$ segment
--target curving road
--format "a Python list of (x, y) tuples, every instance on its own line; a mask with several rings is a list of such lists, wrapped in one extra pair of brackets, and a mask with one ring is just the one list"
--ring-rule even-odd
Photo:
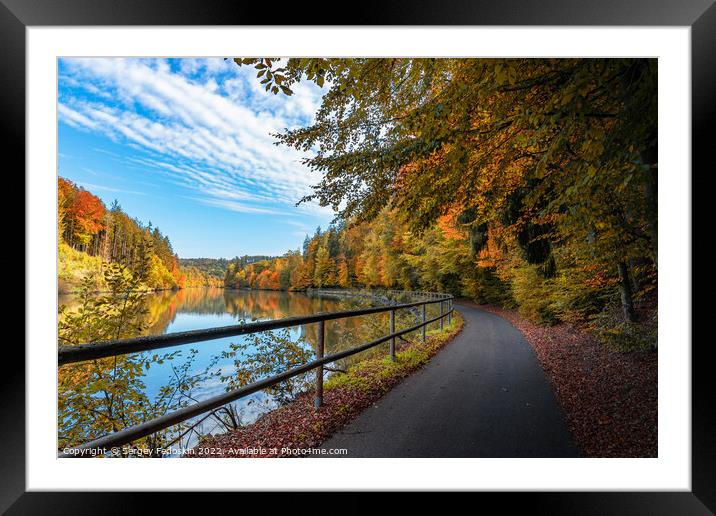
[(322, 448), (347, 448), (349, 457), (574, 457), (579, 456), (553, 392), (530, 346), (519, 331), (503, 318), (468, 305), (458, 304), (465, 321), (464, 330), (420, 370), (407, 378), (323, 444)]

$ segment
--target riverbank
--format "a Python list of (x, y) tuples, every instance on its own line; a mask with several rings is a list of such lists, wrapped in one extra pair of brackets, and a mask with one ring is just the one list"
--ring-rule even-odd
[(657, 404), (658, 356), (657, 352), (611, 352), (593, 335), (574, 325), (564, 323), (551, 327), (539, 326), (524, 319), (517, 312), (490, 305), (473, 305), (481, 309), (496, 314), (510, 321), (523, 335), (534, 351), (553, 388), (566, 417), (569, 429), (585, 457), (658, 457), (658, 408)]
[[(420, 368), (455, 337), (463, 328), (463, 317), (456, 311), (451, 323), (444, 332), (429, 331), (426, 344), (419, 340), (405, 341), (398, 339), (396, 346), (396, 360), (392, 363), (388, 357), (375, 358), (362, 361), (343, 373), (335, 373), (326, 380), (324, 388), (324, 404), (316, 411), (313, 406), (313, 392), (303, 393), (289, 404), (263, 415), (254, 423), (233, 431), (207, 438), (184, 456), (191, 457), (281, 457), (294, 456), (289, 450), (315, 448), (355, 417), (364, 409), (377, 401), (403, 379)], [(253, 450), (259, 453), (245, 454), (243, 450)]]
[[(137, 292), (151, 293), (172, 292), (176, 292), (194, 289), (209, 289), (207, 288), (225, 290), (225, 287), (210, 285), (190, 285), (192, 286), (157, 288), (148, 288)], [(80, 294), (81, 290), (77, 289), (68, 291), (66, 290), (60, 291), (58, 288), (58, 295), (63, 296), (70, 296)], [(108, 290), (96, 290), (91, 293), (99, 295), (111, 292)]]

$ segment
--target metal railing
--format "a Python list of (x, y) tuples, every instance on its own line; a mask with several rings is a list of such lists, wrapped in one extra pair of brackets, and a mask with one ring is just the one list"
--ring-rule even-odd
[[(420, 301), (367, 308), (294, 317), (161, 335), (97, 342), (74, 346), (61, 346), (58, 351), (58, 366), (74, 363), (174, 346), (309, 324), (318, 323), (318, 335), (316, 347), (316, 359), (273, 376), (210, 398), (80, 445), (58, 455), (60, 457), (81, 457), (94, 455), (81, 453), (85, 450), (106, 450), (126, 444), (237, 400), (309, 371), (316, 369), (314, 407), (321, 407), (323, 400), (323, 381), (324, 365), (361, 352), (390, 341), (389, 353), (391, 360), (395, 360), (395, 346), (397, 337), (422, 329), (422, 341), (426, 342), (426, 329), (429, 324), (439, 321), (441, 332), (445, 316), (451, 322), (454, 297), (448, 294), (438, 293), (417, 292), (412, 293), (426, 298)], [(325, 326), (326, 321), (367, 315), (390, 312), (390, 334), (347, 350), (324, 356)], [(421, 322), (408, 328), (395, 331), (395, 311), (409, 308), (422, 307)], [(426, 305), (440, 303), (440, 315), (426, 321)], [(383, 291), (394, 293), (406, 291)]]

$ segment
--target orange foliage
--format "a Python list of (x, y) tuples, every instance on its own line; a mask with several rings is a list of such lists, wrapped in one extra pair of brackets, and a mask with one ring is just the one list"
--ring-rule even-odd
[(179, 266), (176, 256), (173, 256), (172, 262), (171, 273), (178, 287), (178, 288), (182, 289), (186, 287), (186, 276)]
[(444, 238), (452, 240), (465, 240), (466, 236), (465, 231), (458, 227), (456, 222), (456, 218), (462, 209), (457, 206), (454, 206), (449, 209), (448, 213), (438, 218), (438, 226), (440, 229)]
[(68, 219), (73, 222), (74, 231), (80, 235), (90, 236), (95, 234), (104, 229), (103, 218), (105, 214), (105, 207), (100, 199), (83, 188), (78, 189), (74, 184), (59, 177), (58, 186), (58, 193), (61, 206), (65, 207)]

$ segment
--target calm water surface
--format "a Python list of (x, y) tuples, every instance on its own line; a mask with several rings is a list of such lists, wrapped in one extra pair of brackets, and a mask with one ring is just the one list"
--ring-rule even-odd
[[(381, 301), (362, 298), (341, 298), (325, 295), (267, 291), (242, 291), (213, 288), (189, 288), (178, 291), (157, 292), (147, 295), (148, 327), (144, 334), (156, 335), (237, 324), (244, 322), (268, 320), (379, 305)], [(163, 387), (169, 384), (180, 366), (191, 355), (190, 350), (196, 350), (190, 365), (191, 373), (208, 377), (193, 387), (189, 394), (193, 400), (199, 401), (226, 391), (228, 380), (236, 370), (236, 361), (243, 357), (227, 357), (222, 354), (231, 350), (231, 343), (247, 343), (244, 353), (255, 352), (255, 336), (236, 336), (169, 348), (155, 352), (181, 351), (178, 356), (161, 364), (155, 363), (142, 372), (142, 392), (150, 399), (154, 399)], [(386, 333), (388, 329), (387, 313), (326, 322), (326, 354), (349, 348)], [(233, 405), (243, 424), (249, 424), (262, 414), (278, 405), (276, 397), (266, 392), (260, 392), (237, 401)], [(317, 323), (293, 328), (282, 334), (310, 351), (315, 348)], [(204, 424), (199, 428), (203, 434), (226, 430), (218, 423), (212, 426)], [(71, 295), (63, 295), (58, 301), (70, 308), (77, 305), (77, 299)], [(414, 324), (415, 314), (406, 313), (398, 320), (400, 325)], [(386, 353), (386, 344), (364, 353)], [(348, 362), (360, 359), (358, 355), (344, 360), (338, 367), (346, 367)], [(220, 372), (220, 376), (205, 373)], [(186, 441), (185, 446), (196, 444)]]

